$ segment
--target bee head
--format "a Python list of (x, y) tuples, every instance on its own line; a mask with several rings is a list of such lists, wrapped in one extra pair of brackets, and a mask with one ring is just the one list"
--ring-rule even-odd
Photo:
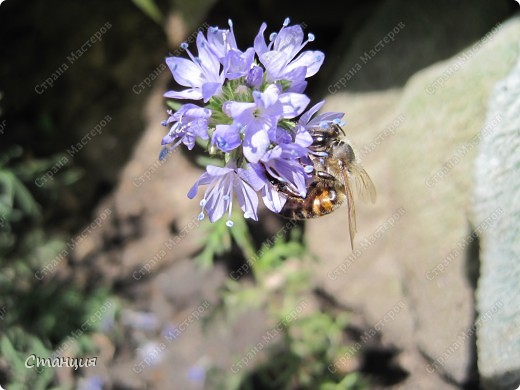
[(331, 148), (330, 158), (343, 161), (349, 163), (355, 160), (355, 154), (352, 147), (348, 143), (338, 140), (334, 142)]

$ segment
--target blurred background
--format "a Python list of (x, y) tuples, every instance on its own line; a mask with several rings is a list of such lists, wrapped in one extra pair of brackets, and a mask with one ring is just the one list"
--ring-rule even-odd
[[(5, 389), (431, 389), (516, 388), (520, 383), (519, 270), (513, 260), (518, 260), (519, 138), (519, 5), (514, 0), (442, 2), (401, 0), (300, 2), (215, 0), (132, 0), (74, 2), (5, 0), (0, 6), (0, 384)], [(167, 105), (162, 93), (175, 86), (163, 59), (170, 55), (187, 56), (178, 45), (186, 40), (194, 53), (196, 33), (214, 25), (225, 29), (232, 18), (239, 49), (250, 47), (262, 21), (268, 23), (268, 32), (278, 31), (286, 17), (317, 37), (306, 48), (325, 52), (325, 61), (319, 73), (310, 79), (307, 91), (314, 103), (326, 98), (324, 110), (346, 112), (346, 132), (378, 190), (376, 205), (357, 203), (358, 227), (354, 252), (348, 244), (346, 211), (303, 223), (293, 223), (261, 209), (259, 223), (239, 222), (231, 231), (222, 224), (198, 223), (199, 204), (185, 195), (202, 171), (197, 158), (181, 151), (158, 163)], [(97, 358), (89, 367), (31, 367), (32, 357)]]

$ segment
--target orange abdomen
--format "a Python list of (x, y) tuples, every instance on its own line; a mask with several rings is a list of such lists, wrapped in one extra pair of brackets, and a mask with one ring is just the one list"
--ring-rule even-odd
[(304, 219), (313, 218), (329, 214), (338, 208), (344, 202), (346, 198), (342, 192), (337, 190), (333, 187), (328, 186), (323, 183), (318, 181), (311, 184), (308, 189), (306, 197), (302, 198), (294, 196), (289, 196), (285, 204), (280, 213), (283, 216), (290, 219)]

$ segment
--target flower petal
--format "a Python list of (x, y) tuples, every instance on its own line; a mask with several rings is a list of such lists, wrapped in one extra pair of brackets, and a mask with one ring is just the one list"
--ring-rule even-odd
[(287, 195), (283, 194), (278, 191), (269, 183), (262, 191), (262, 198), (265, 205), (268, 209), (276, 213), (278, 213), (281, 211), (287, 200)]
[(208, 184), (212, 181), (212, 177), (211, 176), (208, 172), (204, 172), (194, 184), (189, 191), (187, 196), (191, 199), (193, 199), (196, 195), (197, 194), (199, 185), (204, 185)]
[(256, 191), (258, 191), (268, 184), (268, 180), (263, 172), (264, 170), (260, 163), (251, 163), (247, 164), (246, 168), (239, 170), (239, 174), (243, 179), (246, 182)]
[(195, 136), (191, 135), (193, 134), (186, 133), (186, 134), (182, 139), (182, 143), (189, 149), (187, 150), (191, 150), (194, 148), (195, 144)]
[(222, 87), (222, 83), (218, 82), (207, 82), (202, 85), (202, 96), (205, 102), (209, 101), (210, 98), (215, 95), (219, 93), (219, 92)]
[(313, 143), (313, 139), (310, 133), (303, 126), (299, 125), (298, 124), (295, 139), (295, 143), (300, 146), (305, 147), (305, 148), (309, 146)]
[(268, 51), (263, 54), (259, 57), (260, 61), (264, 66), (266, 70), (266, 80), (272, 82), (281, 79), (288, 61), (289, 61), (287, 54), (281, 52), (273, 51)]
[(219, 59), (222, 63), (229, 50), (237, 49), (236, 41), (232, 30), (223, 29), (219, 29), (215, 27), (209, 27), (207, 35), (207, 39), (211, 50)]
[(225, 72), (226, 76), (230, 80), (245, 76), (247, 75), (250, 69), (253, 64), (254, 58), (255, 53), (253, 48), (249, 48), (243, 53), (237, 50), (230, 50), (226, 58)]
[(256, 123), (251, 123), (246, 129), (243, 150), (245, 156), (249, 162), (258, 162), (266, 152), (270, 144), (268, 132), (260, 125)]
[(279, 99), (283, 106), (283, 118), (293, 118), (297, 116), (303, 112), (307, 106), (310, 101), (309, 97), (304, 94), (296, 93), (288, 92), (290, 93), (284, 93), (280, 95)]
[(210, 49), (209, 43), (201, 32), (199, 32), (196, 39), (197, 48), (201, 66), (206, 70), (207, 74), (210, 74), (217, 78), (219, 73), (220, 67), (219, 59), (216, 56)]
[(208, 120), (206, 119), (193, 119), (190, 123), (187, 132), (193, 136), (197, 136), (205, 140), (209, 139), (208, 130)]
[(211, 165), (207, 165), (206, 169), (208, 173), (209, 174), (214, 177), (223, 176), (230, 173), (233, 169), (234, 168), (226, 167), (220, 167)]
[[(295, 82), (299, 82), (305, 80), (307, 69), (305, 66), (299, 66), (288, 71), (283, 75), (284, 79), (289, 80)], [(285, 68), (288, 69), (289, 67)]]
[(303, 31), (300, 25), (295, 25), (293, 26), (285, 27), (278, 33), (274, 41), (273, 49), (279, 52), (285, 52), (290, 60), (297, 54), (301, 47), (304, 37)]
[(258, 220), (257, 212), (258, 204), (258, 197), (256, 191), (250, 186), (244, 182), (239, 178), (236, 179), (239, 185), (235, 186), (236, 190), (236, 196), (238, 201), (241, 208), (244, 212), (244, 217), (252, 219), (256, 221)]
[(164, 94), (164, 96), (168, 98), (181, 99), (198, 100), (202, 99), (202, 93), (197, 89), (185, 89), (187, 90), (179, 91), (169, 91)]
[(303, 80), (292, 84), (291, 85), (287, 90), (286, 92), (303, 93), (305, 90), (307, 86), (307, 81)]
[(212, 112), (210, 109), (202, 107), (189, 103), (188, 104), (184, 104), (174, 115), (176, 114), (183, 115), (191, 117), (200, 118), (204, 118), (209, 119), (211, 116)]
[(321, 109), (325, 102), (324, 99), (313, 106), (303, 114), (300, 118), (298, 122), (301, 124), (305, 126), (310, 120), (313, 115)]
[(225, 101), (222, 106), (223, 112), (228, 116), (232, 118), (236, 118), (240, 116), (248, 110), (252, 110), (256, 107), (256, 103), (241, 102), (229, 101)]
[(302, 53), (288, 65), (286, 69), (289, 71), (301, 66), (305, 66), (307, 70), (305, 78), (310, 77), (317, 73), (323, 63), (325, 55), (320, 51), (306, 51)]
[(322, 122), (329, 122), (340, 119), (344, 116), (344, 113), (338, 112), (326, 112), (317, 116), (310, 121), (306, 126), (308, 128), (319, 126)]
[(264, 35), (264, 33), (267, 27), (266, 23), (264, 21), (261, 26), (258, 33), (255, 38), (254, 41), (254, 47), (255, 51), (259, 57), (263, 54), (268, 50), (265, 40)]
[(306, 197), (306, 176), (302, 166), (298, 162), (294, 162), (289, 160), (277, 159), (273, 165), (277, 173), (296, 189), (298, 194), (302, 197)]
[(265, 89), (263, 93), (256, 91), (253, 92), (253, 98), (255, 102), (257, 107), (261, 107), (266, 108), (271, 106), (278, 102), (279, 96), (279, 90), (277, 86), (272, 84)]
[(264, 69), (259, 66), (255, 65), (249, 70), (247, 75), (246, 77), (246, 81), (247, 85), (254, 88), (258, 88), (261, 86), (263, 79), (263, 70)]
[(202, 83), (202, 76), (200, 67), (196, 65), (191, 61), (187, 59), (179, 57), (170, 57), (166, 58), (166, 62), (176, 82), (181, 85), (191, 87), (200, 86)]
[(239, 130), (236, 125), (216, 125), (216, 129), (212, 137), (212, 144), (216, 145), (220, 150), (227, 153), (236, 148), (241, 144), (241, 140)]
[(293, 141), (291, 136), (287, 130), (278, 126), (274, 127), (271, 127), (268, 131), (269, 137), (271, 141), (272, 142), (276, 144), (286, 143), (290, 143)]
[(219, 219), (224, 215), (225, 210), (229, 208), (229, 204), (231, 201), (232, 191), (232, 186), (228, 184), (229, 180), (228, 177), (224, 177), (217, 180), (211, 188), (208, 188), (204, 198), (206, 202), (205, 207), (208, 214), (209, 220), (213, 223)]

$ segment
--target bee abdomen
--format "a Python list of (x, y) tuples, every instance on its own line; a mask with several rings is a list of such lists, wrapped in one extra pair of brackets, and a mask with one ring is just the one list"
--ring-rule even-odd
[(310, 187), (305, 198), (289, 196), (285, 204), (280, 213), (284, 217), (292, 219), (306, 219), (313, 218), (329, 214), (339, 207), (343, 201), (342, 197), (338, 196), (338, 192), (333, 188), (328, 188), (316, 185), (314, 182)]

